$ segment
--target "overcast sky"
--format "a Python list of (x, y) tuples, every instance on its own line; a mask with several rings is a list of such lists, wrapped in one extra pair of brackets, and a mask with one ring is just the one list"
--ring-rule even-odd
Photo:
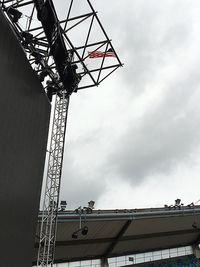
[(120, 58), (125, 65), (112, 75), (97, 88), (81, 91), (71, 97), (68, 121), (61, 195), (61, 199), (65, 199), (68, 203), (68, 209), (86, 205), (89, 200), (95, 200), (97, 209), (134, 208), (163, 206), (165, 204), (173, 204), (176, 198), (180, 198), (185, 205), (199, 200), (200, 172), (200, 45), (200, 0), (108, 0), (91, 0)]

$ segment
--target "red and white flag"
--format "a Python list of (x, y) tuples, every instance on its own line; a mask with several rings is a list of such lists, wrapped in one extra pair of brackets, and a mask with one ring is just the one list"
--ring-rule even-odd
[(116, 57), (116, 56), (113, 50), (112, 49), (111, 47), (110, 50), (109, 48), (106, 52), (98, 51), (88, 52), (89, 58), (94, 58), (109, 57)]

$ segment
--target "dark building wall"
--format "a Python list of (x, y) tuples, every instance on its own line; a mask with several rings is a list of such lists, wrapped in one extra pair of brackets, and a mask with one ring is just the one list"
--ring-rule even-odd
[(39, 81), (35, 73), (31, 68), (21, 47), (15, 35), (0, 9), (0, 266), (5, 267), (10, 267), (14, 266), (26, 267), (31, 266), (33, 253), (34, 241), (42, 182), (44, 164), (49, 122), (50, 110), (50, 105)]

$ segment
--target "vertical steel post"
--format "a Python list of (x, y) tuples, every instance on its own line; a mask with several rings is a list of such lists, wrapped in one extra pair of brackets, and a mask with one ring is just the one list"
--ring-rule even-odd
[(46, 185), (43, 206), (43, 212), (42, 216), (41, 225), (39, 247), (37, 263), (37, 266), (47, 267), (48, 265), (53, 266), (54, 258), (55, 243), (56, 239), (57, 217), (59, 199), (60, 187), (63, 159), (64, 148), (66, 127), (68, 111), (69, 101), (69, 97), (65, 98), (65, 96), (60, 97), (56, 94), (55, 106), (52, 129), (48, 164)]

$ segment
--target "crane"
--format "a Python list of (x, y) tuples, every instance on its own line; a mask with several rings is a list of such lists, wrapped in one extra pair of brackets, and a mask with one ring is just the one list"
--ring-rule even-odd
[[(70, 97), (72, 93), (90, 87), (97, 86), (111, 74), (122, 65), (120, 60), (97, 15), (97, 13), (89, 0), (84, 0), (87, 7), (90, 11), (76, 15), (72, 14), (73, 7), (75, 0), (70, 0), (66, 18), (60, 21), (57, 15), (53, 0), (1, 0), (0, 5), (15, 32), (31, 66), (38, 76), (50, 101), (54, 100), (53, 122), (50, 137), (50, 143), (46, 182), (44, 197), (41, 223), (40, 224), (40, 232), (37, 265), (42, 267), (53, 266), (55, 253), (56, 234), (57, 226), (57, 219), (61, 181), (65, 140), (69, 103)], [(88, 21), (88, 26), (84, 33), (83, 44), (75, 45), (70, 34), (74, 29), (79, 27), (84, 21)], [(98, 26), (98, 30), (102, 35), (101, 40), (93, 40), (96, 38), (91, 38), (93, 28), (96, 29), (95, 22)], [(101, 61), (98, 67), (91, 63), (90, 59), (95, 57), (95, 52)], [(24, 27), (19, 23), (23, 18), (25, 13)], [(106, 61), (107, 57), (113, 57), (112, 61)], [(95, 29), (94, 37), (98, 35)], [(103, 49), (103, 53), (98, 51)], [(90, 49), (90, 53), (86, 50)], [(67, 25), (71, 22), (70, 26)], [(93, 53), (93, 56), (89, 56)]]

